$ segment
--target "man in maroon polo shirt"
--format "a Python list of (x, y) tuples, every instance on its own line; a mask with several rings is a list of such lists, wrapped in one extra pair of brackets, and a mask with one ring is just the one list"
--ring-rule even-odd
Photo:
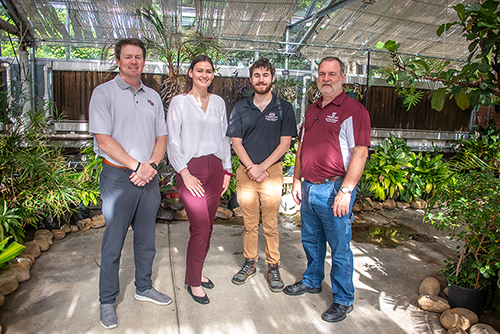
[(320, 293), (324, 274), (324, 266), (327, 241), (331, 249), (332, 265), (330, 273), (333, 298), (333, 305), (322, 314), (322, 319), (329, 322), (340, 322), (353, 310), (354, 288), (352, 280), (353, 272), (353, 256), (350, 248), (351, 232), (351, 224), (353, 220), (352, 207), (355, 199), (356, 185), (363, 172), (370, 142), (370, 121), (368, 112), (362, 104), (347, 96), (342, 88), (345, 78), (344, 65), (338, 57), (326, 57), (321, 60), (318, 73), (318, 88), (323, 96), (307, 109), (299, 136), (300, 142), (297, 153), (294, 174), (292, 193), (295, 201), (301, 205), (302, 233), (302, 242), (307, 258), (307, 267), (302, 280), (285, 288), (284, 292), (289, 295), (301, 295), (305, 293)]

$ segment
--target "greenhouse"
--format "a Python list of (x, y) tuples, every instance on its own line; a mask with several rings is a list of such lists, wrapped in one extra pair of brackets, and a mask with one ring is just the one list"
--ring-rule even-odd
[[(0, 107), (0, 333), (99, 333), (111, 328), (122, 333), (273, 333), (361, 333), (500, 333), (500, 144), (498, 125), (500, 121), (500, 2), (496, 0), (228, 0), (53, 0), (2, 0), (0, 8)], [(224, 188), (219, 203), (211, 202), (210, 184)], [(313, 198), (313, 189), (323, 189), (331, 184), (329, 196)], [(155, 121), (131, 113), (153, 108)], [(326, 205), (335, 228), (327, 224), (319, 207)], [(219, 178), (211, 168), (213, 156), (222, 166)], [(207, 227), (202, 227), (197, 211), (207, 211)], [(116, 186), (120, 170), (128, 186)], [(338, 238), (340, 220), (348, 234)], [(220, 127), (208, 121), (215, 116)], [(346, 239), (347, 250), (338, 250)]]

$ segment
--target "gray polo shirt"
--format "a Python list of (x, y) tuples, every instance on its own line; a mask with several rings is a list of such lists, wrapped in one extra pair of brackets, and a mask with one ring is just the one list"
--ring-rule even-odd
[[(94, 89), (89, 106), (89, 132), (93, 134), (108, 134), (117, 141), (131, 157), (140, 162), (148, 161), (151, 157), (157, 136), (167, 135), (167, 131), (163, 107), (159, 94), (154, 90), (146, 86), (141, 82), (139, 89), (135, 91), (134, 87), (126, 83), (118, 74), (114, 79), (98, 86)], [(94, 140), (94, 152), (117, 165), (122, 165), (112, 159), (98, 147), (96, 140)]]

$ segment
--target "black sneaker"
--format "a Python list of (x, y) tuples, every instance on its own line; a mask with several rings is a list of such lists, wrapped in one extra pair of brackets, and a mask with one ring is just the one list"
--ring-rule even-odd
[(256, 267), (255, 260), (253, 259), (244, 259), (246, 260), (241, 270), (233, 276), (232, 281), (235, 284), (240, 285), (246, 283), (248, 279), (253, 278), (256, 274)]
[(302, 280), (291, 285), (288, 285), (284, 290), (285, 294), (294, 296), (301, 295), (307, 292), (307, 293), (316, 294), (321, 292), (322, 291), (322, 287), (316, 288), (310, 288), (306, 286), (302, 283)]
[(347, 306), (341, 304), (335, 303), (333, 303), (322, 315), (322, 319), (325, 321), (333, 323), (342, 321), (346, 318), (347, 314), (351, 313), (353, 310), (353, 305)]
[(270, 289), (274, 292), (281, 292), (284, 288), (284, 284), (280, 276), (279, 269), (279, 265), (277, 264), (269, 264), (268, 267), (268, 281)]

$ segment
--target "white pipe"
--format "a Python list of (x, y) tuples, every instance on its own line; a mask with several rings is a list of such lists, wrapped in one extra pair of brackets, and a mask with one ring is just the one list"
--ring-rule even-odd
[(45, 65), (44, 65), (43, 69), (44, 75), (44, 94), (43, 98), (46, 115), (47, 116), (51, 116), (49, 115), (50, 111), (49, 104), (50, 100), (49, 81), (49, 71), (52, 67), (53, 66), (49, 63)]
[(307, 86), (306, 88), (307, 80), (311, 80), (311, 76), (304, 76), (303, 79), (303, 96), (301, 106), (301, 116), (299, 122), (299, 123), (302, 122), (303, 118), (304, 118), (306, 106), (306, 102), (308, 98), (306, 92), (307, 94)]

